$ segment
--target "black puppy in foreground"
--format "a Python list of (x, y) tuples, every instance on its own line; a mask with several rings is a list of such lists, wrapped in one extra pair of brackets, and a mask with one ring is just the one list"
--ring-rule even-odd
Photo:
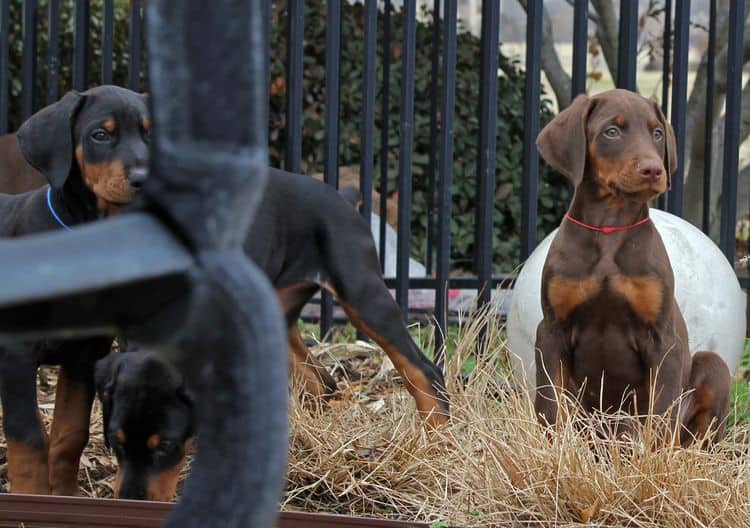
[[(276, 289), (287, 322), (292, 373), (303, 381), (307, 392), (320, 396), (332, 393), (337, 386), (330, 375), (314, 358), (301, 340), (296, 324), (303, 306), (323, 287), (336, 297), (354, 326), (380, 345), (391, 359), (428, 424), (435, 425), (447, 422), (449, 410), (442, 373), (416, 346), (401, 318), (400, 310), (383, 281), (374, 243), (368, 225), (352, 206), (331, 187), (309, 177), (272, 169), (263, 201), (245, 245), (245, 251), (266, 274)], [(96, 374), (97, 389), (103, 402), (106, 438), (115, 451), (119, 465), (115, 496), (123, 498), (172, 500), (186, 447), (193, 435), (192, 399), (181, 375), (163, 360), (145, 351), (111, 355), (98, 363)]]
[[(34, 170), (20, 171), (12, 181), (7, 177), (0, 179), (0, 192), (38, 187), (40, 172), (50, 184), (38, 189), (17, 195), (0, 194), (0, 237), (15, 237), (56, 229), (69, 229), (76, 225), (114, 214), (131, 201), (146, 175), (148, 159), (148, 116), (145, 96), (119, 87), (102, 86), (80, 93), (71, 91), (58, 102), (41, 110), (26, 121), (16, 134), (18, 145), (4, 143), (4, 152), (23, 157)], [(71, 495), (78, 492), (77, 480), (80, 455), (88, 440), (91, 404), (95, 395), (93, 373), (95, 361), (110, 352), (112, 341), (111, 337), (70, 341), (41, 341), (0, 347), (0, 396), (3, 408), (3, 426), (7, 443), (8, 477), (12, 492)], [(60, 364), (53, 422), (49, 438), (41, 422), (36, 396), (36, 371), (40, 364)]]

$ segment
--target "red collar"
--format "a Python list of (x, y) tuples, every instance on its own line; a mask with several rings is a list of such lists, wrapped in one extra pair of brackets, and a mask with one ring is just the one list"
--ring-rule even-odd
[(564, 217), (573, 223), (590, 230), (600, 232), (606, 235), (617, 232), (628, 230), (644, 224), (650, 221), (650, 215), (632, 224), (624, 226), (593, 226), (585, 223), (574, 218), (567, 212)]

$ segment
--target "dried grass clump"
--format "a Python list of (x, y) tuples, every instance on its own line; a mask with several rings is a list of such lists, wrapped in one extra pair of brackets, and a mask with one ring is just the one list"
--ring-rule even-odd
[[(748, 428), (733, 427), (725, 439), (710, 452), (694, 448), (670, 447), (667, 423), (656, 416), (645, 421), (634, 440), (619, 438), (611, 432), (612, 417), (581, 415), (572, 402), (561, 402), (573, 419), (545, 433), (534, 416), (532, 400), (524, 390), (514, 390), (502, 366), (507, 364), (507, 349), (499, 322), (485, 312), (470, 317), (462, 326), (456, 345), (456, 353), (447, 364), (449, 390), (452, 400), (452, 423), (440, 431), (426, 432), (414, 410), (414, 404), (406, 392), (394, 386), (394, 372), (383, 368), (375, 378), (345, 383), (342, 398), (325, 407), (292, 399), (289, 478), (283, 508), (430, 521), (440, 520), (463, 526), (573, 526), (577, 525), (651, 527), (750, 526), (750, 459), (747, 455)], [(487, 346), (468, 380), (459, 373), (464, 360), (475, 352), (475, 342), (485, 324)], [(341, 349), (318, 346), (319, 358), (325, 362), (329, 350), (338, 351), (334, 363), (341, 364)], [(371, 355), (371, 347), (363, 344), (362, 354)]]

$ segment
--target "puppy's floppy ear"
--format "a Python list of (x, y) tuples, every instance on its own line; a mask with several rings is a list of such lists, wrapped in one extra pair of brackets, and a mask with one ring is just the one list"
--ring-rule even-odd
[(574, 99), (572, 103), (547, 124), (537, 137), (536, 143), (539, 151), (544, 160), (554, 169), (566, 175), (576, 187), (581, 182), (584, 173), (587, 153), (587, 144), (586, 127), (589, 114), (594, 103), (586, 94), (581, 94)]
[(115, 388), (118, 374), (120, 369), (121, 358), (123, 353), (110, 353), (102, 359), (96, 362), (94, 378), (96, 390), (102, 405), (103, 431), (105, 444), (109, 448), (108, 430), (112, 409), (112, 394)]
[(678, 161), (676, 151), (676, 140), (673, 128), (664, 115), (659, 104), (655, 101), (651, 101), (664, 132), (665, 148), (663, 155), (663, 159), (667, 177), (668, 186), (671, 188), (671, 175), (678, 169)]
[(85, 100), (85, 96), (72, 90), (57, 102), (44, 108), (32, 116), (23, 123), (17, 133), (20, 149), (27, 162), (45, 176), (53, 188), (62, 189), (73, 164), (74, 139), (72, 130), (76, 114)]

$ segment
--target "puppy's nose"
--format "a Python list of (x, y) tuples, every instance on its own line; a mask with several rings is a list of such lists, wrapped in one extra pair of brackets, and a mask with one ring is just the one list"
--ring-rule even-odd
[(644, 180), (652, 182), (658, 181), (664, 171), (664, 167), (662, 161), (657, 159), (648, 159), (640, 162), (638, 166), (638, 172)]
[(129, 184), (136, 190), (141, 188), (145, 182), (148, 176), (148, 169), (145, 167), (134, 167), (128, 172), (127, 179)]

